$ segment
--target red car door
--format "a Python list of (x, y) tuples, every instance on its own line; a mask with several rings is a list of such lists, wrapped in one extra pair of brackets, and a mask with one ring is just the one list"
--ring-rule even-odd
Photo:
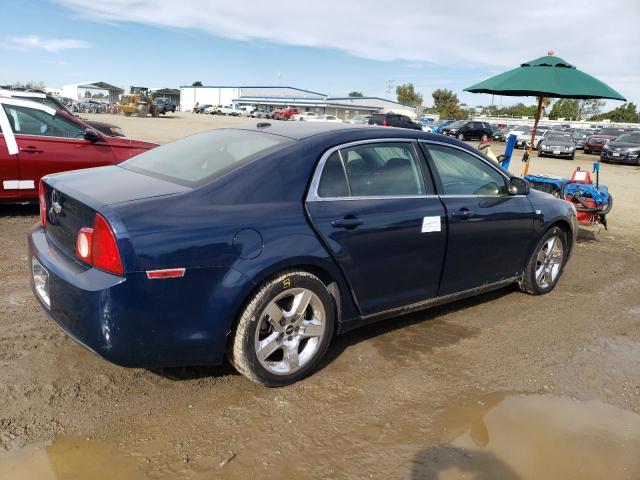
[(19, 183), (19, 179), (18, 156), (14, 154), (10, 154), (3, 134), (0, 132), (0, 200), (14, 200), (20, 198)]
[(25, 199), (37, 198), (39, 178), (47, 174), (79, 169), (114, 164), (114, 156), (110, 146), (104, 139), (93, 142), (86, 140), (83, 126), (59, 115), (52, 115), (44, 111), (23, 106), (11, 105), (3, 105), (12, 125), (18, 147), (18, 162), (20, 186), (20, 198)]

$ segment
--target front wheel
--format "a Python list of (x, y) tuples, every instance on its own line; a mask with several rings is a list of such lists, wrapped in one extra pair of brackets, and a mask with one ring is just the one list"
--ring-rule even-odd
[(464, 135), (461, 133), (460, 132), (457, 136), (457, 139), (461, 141), (465, 140), (464, 139)]
[(333, 298), (322, 281), (312, 274), (302, 271), (289, 271), (281, 274), (263, 284), (258, 292), (251, 298), (242, 313), (228, 349), (228, 358), (236, 369), (252, 381), (270, 387), (284, 386), (303, 379), (315, 370), (326, 352), (333, 335), (335, 315)]
[(558, 227), (553, 227), (543, 236), (534, 250), (525, 268), (522, 279), (519, 285), (521, 290), (526, 293), (533, 295), (539, 295), (549, 293), (555, 286), (561, 275), (567, 255), (567, 238), (565, 233)]

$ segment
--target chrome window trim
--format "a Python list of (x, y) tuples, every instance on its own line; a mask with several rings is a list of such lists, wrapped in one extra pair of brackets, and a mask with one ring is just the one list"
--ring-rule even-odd
[[(325, 152), (320, 159), (315, 169), (306, 199), (307, 202), (316, 201), (333, 201), (356, 200), (375, 200), (429, 198), (438, 198), (438, 195), (427, 194), (419, 195), (374, 196), (327, 197), (319, 197), (318, 192), (319, 182), (327, 160), (334, 152), (338, 151), (346, 178), (349, 190), (351, 189), (342, 155), (340, 150), (354, 146), (376, 143), (410, 143), (419, 162), (421, 157), (416, 148), (416, 139), (408, 138), (380, 138), (378, 139), (369, 139), (350, 142), (332, 147)], [(426, 192), (427, 186), (422, 178), (422, 184)], [(421, 170), (423, 175), (425, 171)]]

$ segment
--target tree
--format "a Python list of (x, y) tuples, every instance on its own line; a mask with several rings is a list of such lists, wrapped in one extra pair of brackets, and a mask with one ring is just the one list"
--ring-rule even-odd
[(566, 98), (561, 98), (554, 104), (549, 115), (549, 119), (555, 120), (560, 118), (570, 120), (579, 120), (581, 112), (580, 111), (580, 104), (579, 100)]
[(589, 119), (597, 121), (605, 119), (609, 119), (613, 122), (630, 123), (640, 123), (640, 115), (637, 111), (637, 106), (632, 102), (628, 102), (608, 112), (597, 115)]
[(203, 85), (201, 81), (196, 81), (192, 83), (192, 86), (195, 87), (202, 87)]
[(458, 97), (453, 91), (446, 89), (438, 89), (431, 93), (434, 101), (434, 109), (442, 119), (448, 118), (459, 119), (467, 118), (466, 112), (461, 107)]
[(402, 104), (411, 106), (415, 107), (421, 105), (423, 101), (422, 95), (416, 92), (412, 83), (407, 83), (396, 87), (397, 101)]
[(358, 91), (353, 91), (348, 94), (349, 97), (364, 97), (363, 93)]
[(42, 81), (35, 81), (31, 80), (24, 83), (18, 81), (16, 82), (11, 86), (14, 88), (26, 89), (42, 91), (46, 88), (45, 83)]
[(587, 119), (597, 115), (601, 112), (601, 110), (605, 105), (605, 101), (600, 99), (588, 99), (580, 101), (580, 119)]

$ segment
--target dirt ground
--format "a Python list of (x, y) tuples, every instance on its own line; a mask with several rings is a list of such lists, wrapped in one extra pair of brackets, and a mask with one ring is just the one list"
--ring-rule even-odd
[[(250, 383), (227, 366), (155, 370), (117, 368), (92, 354), (67, 337), (42, 311), (29, 289), (25, 237), (37, 218), (37, 209), (29, 206), (0, 206), (0, 479), (160, 478), (201, 479), (293, 478), (398, 479), (640, 478), (640, 167), (603, 165), (600, 175), (616, 199), (607, 231), (582, 231), (577, 248), (556, 289), (545, 297), (527, 296), (512, 288), (359, 329), (336, 339), (321, 370), (306, 380), (287, 388), (267, 389)], [(155, 119), (112, 117), (130, 137), (164, 142), (198, 131), (248, 120), (181, 114)], [(533, 158), (531, 172), (568, 176), (577, 164), (588, 170), (596, 157), (579, 154), (575, 161)], [(510, 169), (521, 174), (520, 151)], [(493, 149), (500, 154), (503, 143)]]

